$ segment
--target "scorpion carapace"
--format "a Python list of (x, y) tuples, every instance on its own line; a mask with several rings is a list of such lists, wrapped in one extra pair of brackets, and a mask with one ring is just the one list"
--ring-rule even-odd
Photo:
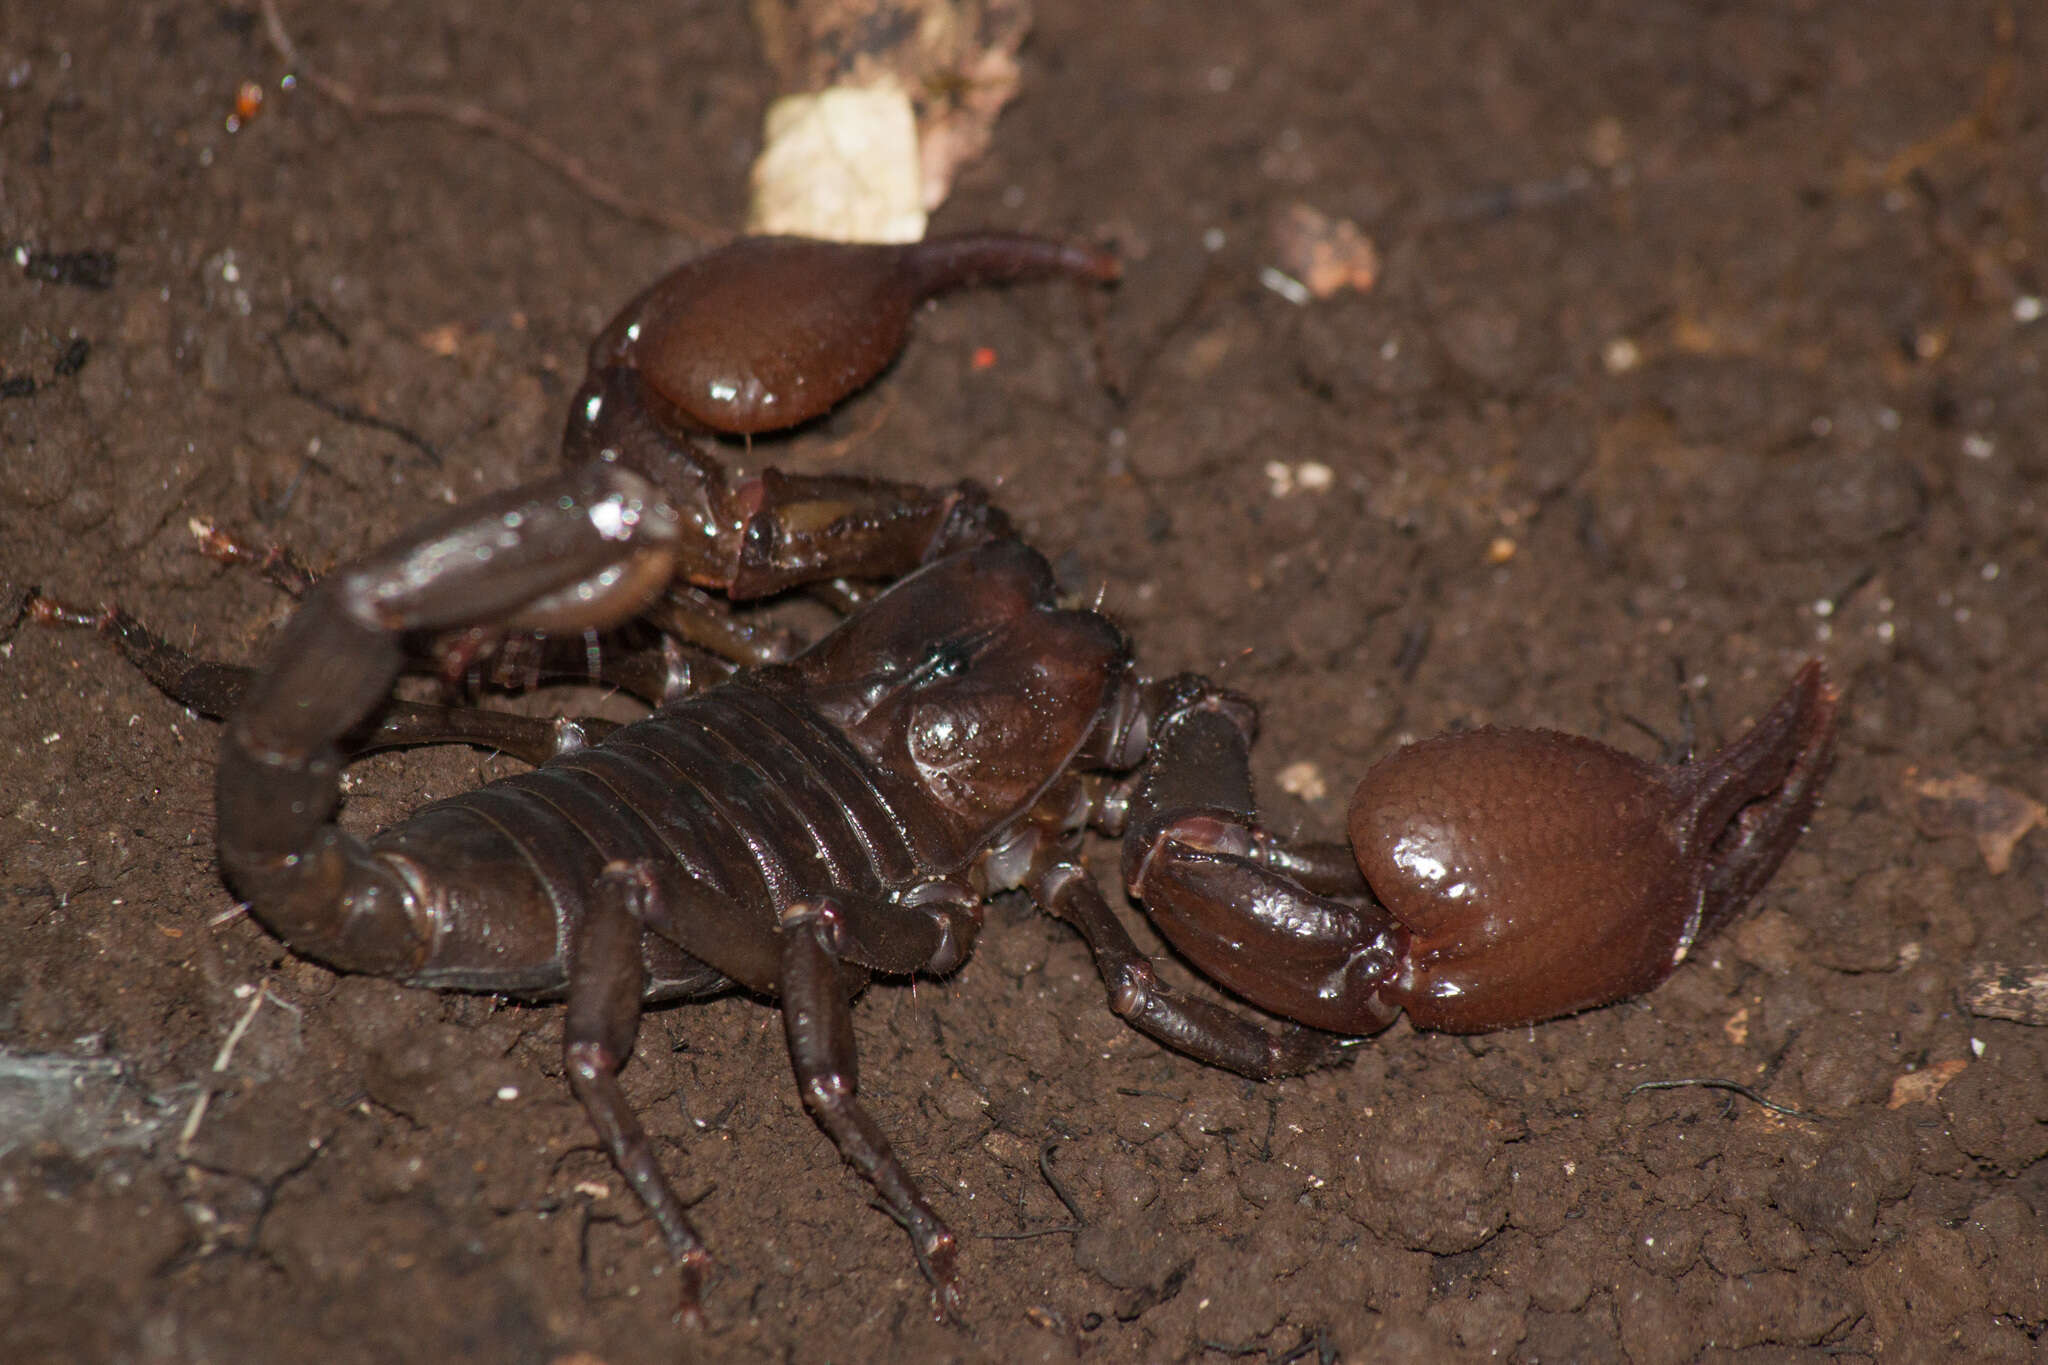
[[(1060, 607), (1048, 565), (967, 492), (726, 478), (713, 456), (653, 417), (648, 375), (607, 363), (572, 421), (568, 471), (465, 506), (317, 582), (256, 671), (193, 661), (119, 612), (79, 613), (32, 598), (38, 617), (99, 625), (174, 699), (228, 719), (216, 781), (221, 866), (257, 918), (297, 950), (338, 967), (423, 984), (568, 1000), (564, 1052), (570, 1081), (612, 1159), (650, 1211), (679, 1265), (683, 1312), (696, 1316), (709, 1257), (618, 1085), (643, 1004), (742, 986), (778, 999), (805, 1106), (907, 1231), (944, 1312), (958, 1299), (955, 1240), (860, 1104), (849, 1004), (871, 975), (945, 974), (967, 957), (991, 892), (1020, 887), (1088, 942), (1116, 1013), (1172, 1049), (1256, 1079), (1330, 1065), (1404, 1009), (1423, 1025), (1478, 1030), (1590, 1008), (1650, 988), (1769, 879), (1812, 812), (1832, 754), (1838, 701), (1816, 661), (1748, 734), (1705, 763), (1656, 768), (1574, 736), (1482, 730), (1412, 745), (1374, 769), (1353, 804), (1349, 844), (1287, 844), (1258, 825), (1248, 766), (1256, 715), (1250, 701), (1196, 676), (1141, 681), (1122, 633), (1100, 614)], [(623, 728), (390, 701), (410, 639), (538, 626), (574, 637), (646, 612), (687, 634), (701, 614), (668, 584), (677, 572), (733, 591), (854, 574), (901, 578), (804, 652), (740, 670), (716, 688), (673, 668), (652, 675), (653, 714)], [(532, 771), (438, 803), (366, 841), (334, 824), (344, 764), (367, 749), (432, 742), (480, 743), (535, 763)], [(1217, 981), (1281, 1017), (1276, 1027), (1162, 985), (1079, 858), (1086, 830), (1124, 836), (1124, 880), (1183, 953)], [(722, 623), (689, 638), (746, 661), (762, 642)], [(602, 363), (648, 340), (625, 321), (597, 349)], [(797, 246), (729, 248), (749, 272)], [(689, 327), (669, 297), (658, 329)]]

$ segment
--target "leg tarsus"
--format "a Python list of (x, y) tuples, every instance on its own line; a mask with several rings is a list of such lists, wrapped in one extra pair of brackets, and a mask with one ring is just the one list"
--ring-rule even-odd
[(858, 1101), (858, 1075), (850, 1004), (841, 965), (852, 947), (837, 903), (824, 899), (788, 907), (782, 919), (783, 948), (780, 989), (789, 1051), (804, 1104), (850, 1164), (873, 1185), (888, 1212), (909, 1233), (919, 1265), (933, 1286), (937, 1310), (945, 1319), (958, 1319), (957, 1252), (954, 1235), (930, 1206), (880, 1130)]
[(257, 545), (231, 531), (223, 530), (211, 522), (195, 518), (189, 523), (201, 553), (220, 563), (248, 568), (294, 599), (302, 599), (320, 578), (288, 546), (275, 543)]
[(676, 1262), (679, 1280), (679, 1315), (692, 1326), (702, 1326), (701, 1291), (710, 1263), (709, 1254), (659, 1164), (649, 1140), (616, 1079), (631, 1053), (640, 1013), (644, 971), (640, 941), (655, 889), (651, 878), (636, 864), (612, 863), (603, 872), (575, 941), (563, 1049), (568, 1080), (613, 1164), (650, 1213)]
[(17, 619), (40, 624), (94, 629), (113, 642), (124, 658), (172, 701), (209, 718), (220, 719), (230, 714), (247, 691), (254, 669), (199, 659), (155, 633), (118, 605), (87, 609), (64, 605), (31, 588), (22, 601)]

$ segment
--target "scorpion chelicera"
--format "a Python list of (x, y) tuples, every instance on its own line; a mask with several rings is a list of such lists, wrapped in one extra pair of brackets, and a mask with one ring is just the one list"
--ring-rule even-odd
[[(1086, 939), (1117, 1015), (1172, 1049), (1254, 1079), (1331, 1065), (1404, 1010), (1419, 1027), (1478, 1032), (1583, 1010), (1646, 991), (1754, 896), (1802, 833), (1831, 761), (1839, 701), (1816, 660), (1748, 733), (1706, 761), (1659, 767), (1557, 732), (1483, 729), (1410, 745), (1371, 770), (1350, 806), (1348, 843), (1288, 844), (1257, 824), (1248, 767), (1256, 713), (1246, 698), (1193, 675), (1142, 681), (1124, 635), (1102, 614), (1060, 606), (1050, 568), (971, 483), (935, 490), (863, 479), (730, 474), (707, 433), (764, 431), (819, 415), (889, 363), (923, 297), (956, 285), (1050, 275), (1113, 279), (1112, 257), (1024, 237), (984, 234), (896, 248), (748, 239), (698, 258), (643, 293), (598, 339), (566, 431), (567, 472), (472, 502), (319, 580), (256, 670), (194, 661), (115, 609), (85, 613), (34, 598), (40, 619), (99, 625), (174, 699), (228, 719), (217, 774), (218, 843), (226, 880), (293, 949), (335, 967), (415, 984), (566, 1001), (565, 1070), (610, 1157), (650, 1212), (680, 1268), (682, 1311), (695, 1318), (709, 1257), (618, 1084), (644, 1005), (742, 987), (778, 999), (805, 1106), (906, 1230), (943, 1313), (958, 1301), (955, 1240), (859, 1102), (850, 1002), (872, 976), (945, 975), (971, 952), (989, 895), (1018, 887)], [(656, 704), (647, 718), (620, 727), (391, 700), (404, 667), (474, 666), (514, 631), (572, 640), (646, 613), (667, 632), (660, 647), (604, 653), (598, 669)], [(345, 762), (374, 748), (437, 742), (489, 745), (535, 767), (432, 806), (365, 842), (334, 823)], [(1173, 944), (1207, 976), (1281, 1018), (1275, 1026), (1162, 984), (1079, 859), (1087, 829), (1123, 837), (1123, 880)], [(744, 625), (701, 587), (736, 600), (843, 579), (896, 580), (878, 596), (841, 583), (842, 624), (800, 653)], [(676, 637), (748, 665), (707, 688)]]

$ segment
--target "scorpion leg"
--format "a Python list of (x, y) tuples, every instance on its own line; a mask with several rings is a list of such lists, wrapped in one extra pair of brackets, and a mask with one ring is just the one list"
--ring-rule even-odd
[(728, 662), (750, 667), (785, 661), (799, 651), (802, 643), (792, 632), (736, 618), (730, 606), (687, 584), (675, 583), (642, 613), (643, 618), (669, 637), (702, 650)]
[(410, 641), (405, 672), (432, 676), (451, 694), (460, 695), (484, 688), (522, 693), (550, 683), (596, 683), (612, 687), (652, 707), (727, 679), (735, 669), (724, 660), (686, 646), (664, 633), (649, 643), (636, 638), (646, 633), (629, 626), (626, 630), (564, 634), (477, 627), (437, 635), (422, 644)]
[[(381, 710), (375, 727), (348, 736), (344, 751), (350, 760), (379, 750), (442, 744), (461, 744), (496, 750), (535, 765), (601, 740), (617, 723), (595, 717), (543, 719), (481, 708), (392, 701)], [(236, 709), (256, 674), (253, 668), (197, 658), (154, 632), (121, 607), (87, 610), (65, 606), (36, 593), (27, 599), (26, 616), (38, 623), (93, 628), (113, 642), (124, 658), (172, 701), (209, 718), (224, 719)]]
[[(941, 1316), (956, 1319), (959, 1310), (955, 1237), (927, 1202), (876, 1124), (858, 1102), (858, 1074), (847, 973), (849, 959), (860, 955), (841, 904), (827, 898), (791, 905), (782, 915), (781, 996), (789, 1050), (804, 1104), (849, 1162), (874, 1186), (888, 1212), (909, 1233), (919, 1264), (932, 1284)], [(865, 971), (856, 968), (855, 984), (865, 981)]]
[(287, 545), (276, 543), (257, 543), (238, 533), (196, 519), (191, 525), (202, 553), (220, 563), (249, 569), (295, 600), (302, 599), (320, 577)]
[(710, 1264), (709, 1254), (662, 1170), (648, 1138), (616, 1078), (631, 1055), (646, 977), (641, 942), (657, 889), (642, 866), (618, 861), (605, 867), (574, 941), (564, 1045), (565, 1064), (570, 1083), (613, 1163), (654, 1218), (679, 1269), (679, 1315), (692, 1325), (702, 1325), (701, 1288)]
[(244, 695), (254, 669), (199, 659), (155, 633), (118, 605), (95, 609), (70, 607), (31, 591), (24, 602), (23, 617), (38, 624), (91, 628), (110, 640), (126, 660), (156, 687), (180, 705), (210, 718), (219, 719), (230, 713)]

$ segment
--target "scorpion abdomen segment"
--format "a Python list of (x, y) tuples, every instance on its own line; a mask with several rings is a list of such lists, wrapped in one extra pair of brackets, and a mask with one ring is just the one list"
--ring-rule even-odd
[(567, 981), (562, 929), (566, 915), (580, 911), (580, 900), (564, 903), (564, 855), (573, 851), (566, 841), (545, 837), (535, 826), (535, 813), (493, 786), (434, 804), (377, 837), (370, 847), (382, 864), (411, 870), (431, 934), (423, 960), (400, 979), (430, 987), (495, 991), (537, 999), (559, 995)]
[(733, 688), (677, 708), (617, 736), (616, 749), (669, 764), (745, 843), (747, 860), (762, 880), (762, 903), (780, 907), (815, 892), (834, 889), (850, 895), (874, 895), (880, 891), (880, 876), (861, 839), (848, 828), (851, 816), (805, 754), (823, 738), (815, 733), (797, 744), (761, 725), (738, 701), (743, 688)]
[[(542, 795), (537, 772), (432, 806), (378, 837), (373, 847), (385, 858), (417, 868), (416, 881), (430, 890), (427, 917), (435, 929), (424, 963), (401, 978), (413, 985), (506, 993), (530, 999), (553, 999), (564, 995), (574, 963), (572, 951), (576, 930), (588, 913), (588, 889), (603, 871), (602, 845), (590, 840), (557, 804), (597, 804), (592, 794), (558, 780)], [(670, 1000), (714, 993), (732, 984), (730, 976), (665, 939), (644, 935), (645, 999)], [(613, 819), (612, 835), (630, 834), (630, 824)], [(692, 889), (699, 901), (717, 895), (707, 887)], [(662, 861), (652, 858), (640, 860), (657, 869)]]
[(801, 700), (785, 699), (757, 686), (729, 688), (719, 696), (731, 709), (733, 735), (751, 727), (763, 742), (777, 743), (802, 764), (810, 783), (797, 785), (795, 772), (783, 775), (792, 783), (784, 789), (794, 801), (821, 794), (826, 800), (817, 809), (805, 810), (807, 831), (839, 862), (873, 869), (884, 883), (905, 884), (934, 868), (949, 868), (960, 858), (960, 850), (924, 839), (914, 843), (902, 810), (885, 793), (872, 766), (829, 720)]
[(564, 991), (587, 892), (614, 863), (638, 865), (659, 889), (666, 916), (646, 939), (647, 1000), (697, 994), (733, 982), (773, 994), (781, 959), (771, 928), (783, 906), (826, 893), (869, 904), (960, 869), (911, 846), (870, 765), (828, 721), (801, 703), (735, 684), (680, 703), (614, 733), (601, 744), (427, 808), (374, 841), (379, 855), (414, 868), (413, 881), (432, 890), (426, 915), (435, 929), (426, 960), (405, 978), (417, 984), (549, 997)]

